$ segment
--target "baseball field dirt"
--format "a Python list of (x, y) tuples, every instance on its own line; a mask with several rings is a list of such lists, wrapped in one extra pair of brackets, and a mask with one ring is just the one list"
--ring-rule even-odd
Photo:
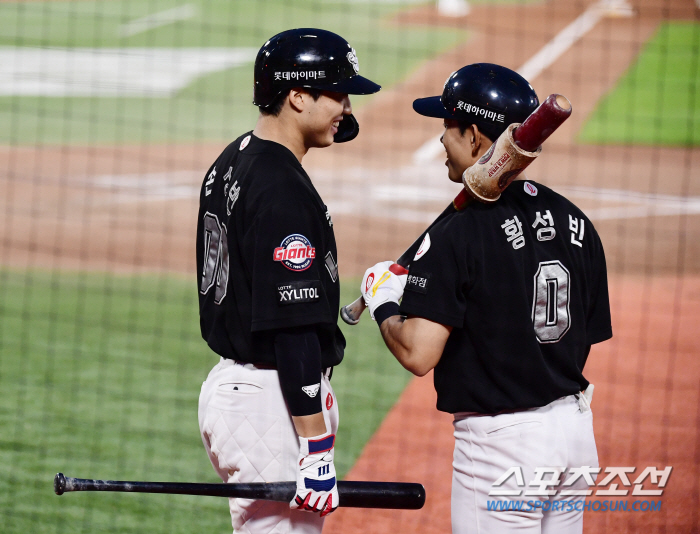
[[(573, 104), (574, 114), (547, 143), (542, 155), (528, 170), (528, 177), (562, 192), (589, 214), (601, 236), (608, 260), (614, 338), (592, 349), (585, 375), (596, 387), (593, 408), (600, 467), (674, 468), (661, 497), (643, 497), (662, 501), (661, 510), (646, 513), (587, 511), (583, 532), (691, 533), (700, 531), (700, 343), (695, 329), (700, 319), (700, 215), (686, 207), (691, 198), (700, 196), (700, 150), (686, 147), (579, 144), (577, 134), (602, 97), (613, 88), (663, 20), (697, 20), (699, 10), (691, 0), (634, 0), (635, 17), (605, 17), (531, 82), (542, 98), (551, 93), (565, 94)], [(193, 274), (197, 192), (205, 171), (223, 149), (223, 143), (163, 145), (0, 147), (0, 161), (7, 174), (0, 187), (9, 208), (0, 219), (0, 264), (16, 268), (91, 270), (129, 274), (162, 273)], [(426, 23), (469, 28), (469, 40), (416, 70), (409, 78), (372, 99), (356, 113), (362, 130), (355, 142), (309, 153), (304, 164), (333, 214), (342, 278), (358, 277), (374, 262), (397, 257), (459, 191), (446, 178), (440, 154), (430, 161), (415, 161), (414, 154), (425, 142), (441, 133), (440, 122), (416, 115), (410, 107), (414, 98), (439, 94), (449, 73), (470, 62), (489, 61), (516, 69), (584, 11), (592, 2), (551, 1), (495, 6), (475, 3), (467, 17), (449, 18), (424, 5), (400, 14), (391, 24)], [(431, 376), (412, 380), (349, 474), (347, 479), (415, 481), (425, 484), (428, 503), (419, 511), (341, 509), (327, 519), (326, 532), (449, 533), (452, 444), (451, 416), (437, 411)], [(670, 203), (679, 208), (662, 211)]]

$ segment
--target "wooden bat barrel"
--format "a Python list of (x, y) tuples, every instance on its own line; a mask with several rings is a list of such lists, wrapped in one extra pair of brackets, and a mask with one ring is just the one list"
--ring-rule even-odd
[(516, 144), (522, 149), (528, 152), (534, 152), (570, 115), (572, 111), (572, 106), (568, 99), (562, 95), (558, 94), (552, 94), (520, 125), (513, 131), (513, 137)]

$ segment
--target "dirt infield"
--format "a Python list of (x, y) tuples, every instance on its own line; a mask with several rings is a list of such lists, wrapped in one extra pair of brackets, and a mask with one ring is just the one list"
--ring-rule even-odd
[[(541, 97), (553, 92), (566, 94), (575, 106), (572, 118), (548, 141), (544, 155), (527, 171), (530, 177), (565, 193), (591, 216), (602, 238), (608, 256), (614, 338), (592, 351), (586, 375), (597, 386), (593, 406), (601, 466), (674, 467), (659, 513), (588, 512), (584, 532), (700, 532), (700, 342), (694, 334), (700, 315), (700, 220), (690, 201), (700, 196), (700, 149), (579, 145), (575, 136), (602, 96), (614, 86), (663, 19), (697, 20), (698, 10), (691, 0), (632, 0), (635, 18), (605, 18), (532, 82)], [(0, 220), (0, 265), (24, 268), (95, 270), (124, 273), (159, 272), (191, 275), (194, 271), (194, 239), (199, 185), (206, 169), (224, 147), (220, 144), (104, 147), (0, 147), (0, 194), (4, 208)], [(469, 41), (420, 68), (397, 87), (380, 93), (357, 113), (362, 132), (355, 142), (308, 154), (304, 163), (333, 214), (342, 276), (357, 276), (377, 260), (397, 257), (458, 191), (446, 181), (442, 161), (415, 163), (413, 154), (425, 141), (441, 133), (439, 121), (420, 117), (410, 109), (413, 98), (438, 94), (449, 72), (470, 62), (487, 61), (518, 68), (589, 5), (589, 1), (553, 0), (541, 3), (500, 6), (473, 5), (470, 16), (459, 19), (440, 18), (432, 7), (420, 7), (388, 23), (454, 25), (471, 29)], [(421, 481), (427, 487), (428, 502), (422, 511), (340, 510), (328, 519), (326, 532), (439, 533), (450, 532), (449, 504), (453, 439), (450, 416), (437, 412), (431, 378), (412, 381), (349, 475), (350, 479)]]

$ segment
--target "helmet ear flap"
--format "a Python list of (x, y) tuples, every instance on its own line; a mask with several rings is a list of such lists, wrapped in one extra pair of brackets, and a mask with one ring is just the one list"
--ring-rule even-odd
[(353, 114), (348, 115), (344, 115), (342, 120), (339, 124), (337, 133), (334, 136), (334, 143), (341, 143), (353, 140), (359, 134), (359, 125)]

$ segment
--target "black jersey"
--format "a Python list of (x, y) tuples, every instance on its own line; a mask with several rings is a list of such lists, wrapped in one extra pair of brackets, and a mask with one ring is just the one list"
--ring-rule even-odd
[(201, 189), (197, 236), (197, 262), (201, 332), (210, 347), (221, 356), (245, 362), (275, 364), (274, 330), (315, 324), (321, 347), (323, 367), (335, 366), (342, 360), (345, 340), (337, 325), (339, 305), (339, 290), (336, 245), (330, 215), (302, 166), (289, 149), (277, 143), (260, 139), (248, 132), (227, 147), (206, 174)]
[(434, 375), (438, 409), (449, 413), (466, 412), (490, 413), (543, 406), (560, 397), (582, 391), (588, 384), (582, 373), (591, 345), (612, 337), (605, 257), (600, 239), (587, 217), (572, 203), (550, 189), (532, 181), (515, 181), (494, 204), (473, 203), (464, 210), (446, 218), (432, 228), (410, 267), (400, 312), (405, 315), (414, 315), (453, 327)]

